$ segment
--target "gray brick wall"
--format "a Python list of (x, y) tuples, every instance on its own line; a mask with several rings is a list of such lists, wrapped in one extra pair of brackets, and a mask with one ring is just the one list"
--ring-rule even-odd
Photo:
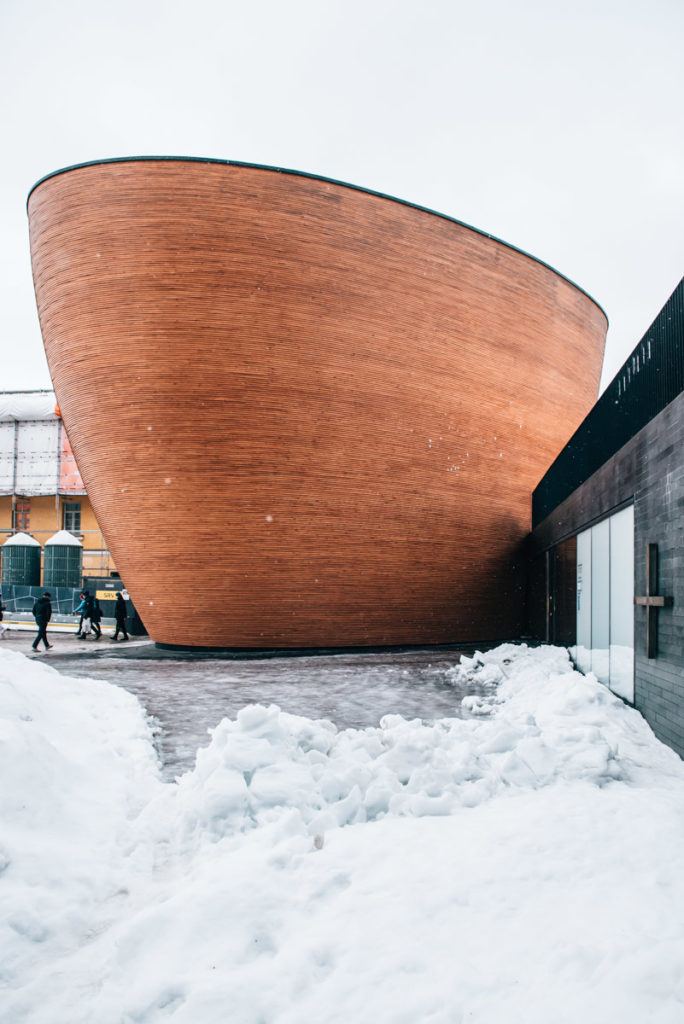
[(647, 660), (645, 647), (646, 609), (635, 607), (635, 703), (658, 737), (684, 757), (684, 396), (683, 392), (543, 521), (532, 534), (531, 543), (533, 557), (633, 500), (635, 515), (635, 595), (646, 594), (646, 549), (650, 542), (659, 546), (659, 593), (673, 597), (673, 606), (658, 612), (658, 657)]

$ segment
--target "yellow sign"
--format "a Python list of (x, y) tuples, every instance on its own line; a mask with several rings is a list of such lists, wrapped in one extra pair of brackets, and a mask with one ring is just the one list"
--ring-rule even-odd
[(107, 590), (97, 590), (94, 595), (100, 600), (116, 600), (117, 595), (117, 591)]

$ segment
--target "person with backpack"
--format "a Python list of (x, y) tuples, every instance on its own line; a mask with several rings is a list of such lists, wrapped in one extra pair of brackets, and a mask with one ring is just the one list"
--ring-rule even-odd
[(54, 646), (48, 642), (47, 635), (47, 626), (52, 614), (51, 597), (50, 593), (46, 591), (34, 604), (32, 611), (38, 627), (38, 634), (32, 646), (32, 650), (36, 652), (40, 641), (42, 638), (46, 650), (50, 649)]
[(88, 597), (86, 608), (86, 615), (89, 620), (92, 627), (95, 639), (98, 640), (101, 638), (101, 631), (100, 622), (102, 615), (99, 599), (95, 595)]

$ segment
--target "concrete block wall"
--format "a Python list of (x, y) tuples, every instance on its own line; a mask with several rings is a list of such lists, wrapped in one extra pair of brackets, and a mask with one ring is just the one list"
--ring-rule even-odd
[(644, 594), (646, 583), (646, 551), (648, 543), (657, 543), (659, 552), (659, 593), (673, 598), (673, 606), (658, 611), (658, 656), (647, 660), (645, 646), (646, 609), (637, 607), (635, 621), (636, 633), (635, 704), (649, 722), (657, 735), (684, 757), (684, 395), (680, 395), (633, 440), (641, 442), (639, 473), (635, 498), (635, 595)]

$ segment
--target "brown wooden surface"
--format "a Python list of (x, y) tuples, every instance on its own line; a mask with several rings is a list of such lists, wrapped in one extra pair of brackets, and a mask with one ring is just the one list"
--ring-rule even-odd
[(530, 492), (596, 399), (606, 327), (604, 314), (588, 297), (550, 269), (504, 245), (436, 215), (326, 181), (263, 169), (179, 161), (130, 161), (87, 166), (47, 179), (30, 195), (29, 212), (34, 278), (42, 330), (58, 401), (93, 507), (126, 585), (152, 637), (159, 642), (204, 646), (297, 647), (465, 642), (515, 637), (522, 627), (523, 581), (520, 547), (530, 527)]

